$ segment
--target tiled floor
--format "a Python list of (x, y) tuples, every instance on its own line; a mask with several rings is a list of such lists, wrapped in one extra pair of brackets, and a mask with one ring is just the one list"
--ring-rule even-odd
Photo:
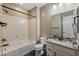
[[(23, 56), (35, 56), (35, 50), (32, 51), (25, 55)], [(44, 54), (40, 55), (42, 56), (46, 56), (46, 52), (45, 50)]]
[(35, 50), (32, 51), (25, 55), (23, 56), (35, 56)]

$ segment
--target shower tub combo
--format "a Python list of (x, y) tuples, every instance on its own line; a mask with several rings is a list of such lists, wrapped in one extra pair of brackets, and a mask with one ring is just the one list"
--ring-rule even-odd
[[(36, 43), (35, 42), (31, 42), (27, 41), (29, 42), (25, 42), (25, 44), (23, 43), (22, 45), (19, 41), (18, 43), (20, 44), (15, 43), (15, 45), (13, 44), (14, 45), (10, 44), (12, 45), (5, 47), (3, 47), (3, 56), (23, 56), (33, 50), (34, 50), (34, 47)], [(6, 47), (6, 51), (5, 49)], [(22, 42), (22, 41), (21, 40), (21, 42)]]
[(8, 15), (0, 15), (0, 17), (3, 19), (1, 21), (8, 24), (6, 25), (8, 26), (2, 27), (0, 25), (0, 39), (4, 39), (2, 38), (6, 39), (2, 42), (0, 42), (0, 47), (1, 45), (2, 44), (5, 46), (1, 47), (0, 48), (0, 55), (7, 56), (21, 56), (25, 55), (31, 51), (34, 50), (34, 47), (36, 43), (36, 41), (30, 40), (29, 35), (29, 30), (28, 26), (29, 28), (28, 24), (28, 22), (29, 24), (28, 19), (26, 19), (14, 16)]

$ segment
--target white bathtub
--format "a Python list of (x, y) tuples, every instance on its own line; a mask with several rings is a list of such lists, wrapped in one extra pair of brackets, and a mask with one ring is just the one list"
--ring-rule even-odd
[(21, 42), (15, 43), (16, 44), (12, 43), (8, 46), (3, 48), (6, 48), (8, 50), (4, 51), (6, 50), (3, 50), (3, 55), (6, 56), (22, 56), (28, 53), (33, 50), (34, 50), (34, 47), (36, 43), (34, 40), (34, 42), (28, 41), (29, 42), (24, 41), (25, 42), (21, 43), (22, 41)]

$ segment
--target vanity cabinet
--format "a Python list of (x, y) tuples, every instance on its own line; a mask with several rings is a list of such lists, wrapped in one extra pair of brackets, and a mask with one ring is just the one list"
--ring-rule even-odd
[(69, 48), (59, 45), (52, 43), (47, 42), (47, 56), (75, 56), (76, 54), (75, 55), (75, 50), (70, 48)]
[(65, 47), (54, 44), (53, 43), (54, 47), (54, 51), (55, 51), (57, 56), (75, 56), (76, 54), (75, 55), (75, 50)]
[(54, 54), (54, 49), (52, 43), (47, 42), (47, 47), (46, 45), (47, 50), (46, 48), (47, 54), (47, 56), (53, 56)]

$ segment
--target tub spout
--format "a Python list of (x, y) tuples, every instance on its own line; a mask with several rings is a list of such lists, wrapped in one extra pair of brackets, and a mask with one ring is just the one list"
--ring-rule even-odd
[(3, 47), (8, 46), (10, 45), (8, 44), (3, 44)]

